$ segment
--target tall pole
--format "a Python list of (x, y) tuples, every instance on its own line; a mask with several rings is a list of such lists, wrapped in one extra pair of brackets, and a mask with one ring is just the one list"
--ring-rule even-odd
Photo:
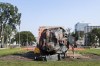
[(19, 48), (20, 46), (20, 23), (19, 25)]
[(6, 44), (7, 49), (8, 47), (8, 27), (9, 29), (8, 25), (6, 25), (7, 27), (6, 26), (7, 30), (6, 28), (7, 35)]
[(1, 26), (2, 27), (1, 32), (1, 48), (3, 48), (4, 39), (3, 32), (3, 22)]
[(28, 32), (27, 34), (27, 47), (28, 45)]
[[(0, 26), (1, 27), (1, 31), (0, 42), (2, 45), (2, 23)], [(1, 48), (1, 44), (0, 46)]]
[[(8, 33), (7, 34), (7, 49), (8, 47)], [(6, 30), (8, 31), (8, 29)]]
[(28, 49), (28, 32), (27, 34), (27, 51)]

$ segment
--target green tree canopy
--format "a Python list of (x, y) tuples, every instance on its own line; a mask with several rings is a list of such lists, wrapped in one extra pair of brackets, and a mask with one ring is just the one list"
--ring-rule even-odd
[(95, 43), (95, 34), (92, 33), (92, 32), (88, 32), (90, 33), (86, 33), (89, 35), (87, 36), (89, 44), (87, 45), (91, 45)]
[(20, 24), (21, 13), (18, 13), (18, 8), (17, 7), (12, 5), (13, 4), (8, 3), (4, 3), (0, 2), (0, 25), (3, 25), (4, 28), (6, 25), (10, 25), (12, 29), (16, 29), (16, 26)]
[[(36, 41), (36, 40), (33, 34), (29, 31), (24, 31), (20, 32), (20, 44), (22, 45), (26, 45), (28, 41), (28, 44), (31, 44), (32, 41)], [(15, 42), (16, 40), (18, 44), (19, 40), (19, 31), (15, 36)]]
[(78, 32), (72, 32), (71, 34), (75, 39), (76, 42), (79, 38), (78, 33)]
[[(21, 20), (20, 21), (21, 16), (21, 13), (18, 12), (18, 8), (15, 6), (9, 3), (6, 3), (0, 2), (0, 36), (4, 36), (3, 37), (5, 36), (6, 38), (8, 37), (4, 35), (11, 35), (13, 31), (14, 32), (17, 28), (16, 28), (19, 24), (20, 26)], [(4, 38), (1, 38), (2, 42)]]
[(98, 28), (94, 28), (91, 32), (89, 32), (87, 37), (90, 44), (93, 44), (97, 42), (97, 39), (99, 39), (99, 47), (100, 45), (100, 28), (96, 29)]

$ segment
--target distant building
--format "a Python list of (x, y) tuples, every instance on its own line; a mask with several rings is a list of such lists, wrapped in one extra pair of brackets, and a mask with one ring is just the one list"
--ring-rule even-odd
[(100, 28), (100, 26), (86, 26), (84, 32), (85, 33), (91, 32), (94, 28), (98, 28), (96, 29)]
[(88, 26), (88, 23), (80, 23), (78, 22), (75, 26), (75, 31), (84, 31), (86, 29), (84, 28)]
[[(78, 23), (80, 22), (76, 23), (75, 28), (75, 32), (77, 32), (79, 39), (77, 42), (77, 44), (82, 45), (84, 45), (85, 41), (84, 37), (85, 39), (85, 32), (84, 34), (85, 28), (86, 27), (88, 26), (88, 23)], [(83, 36), (83, 37), (80, 36), (84, 35)]]

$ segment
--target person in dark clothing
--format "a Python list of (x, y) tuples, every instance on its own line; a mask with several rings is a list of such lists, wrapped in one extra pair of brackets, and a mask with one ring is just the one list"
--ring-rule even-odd
[(67, 43), (66, 47), (69, 49), (69, 44), (70, 44), (68, 40)]

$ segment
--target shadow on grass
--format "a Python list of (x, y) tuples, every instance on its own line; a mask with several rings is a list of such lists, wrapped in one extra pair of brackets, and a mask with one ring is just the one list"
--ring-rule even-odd
[(32, 51), (28, 51), (30, 52), (24, 53), (20, 54), (22, 53), (17, 53), (13, 54), (13, 55), (22, 57), (34, 60), (35, 61), (47, 61), (45, 56), (41, 56), (41, 54), (37, 54)]

